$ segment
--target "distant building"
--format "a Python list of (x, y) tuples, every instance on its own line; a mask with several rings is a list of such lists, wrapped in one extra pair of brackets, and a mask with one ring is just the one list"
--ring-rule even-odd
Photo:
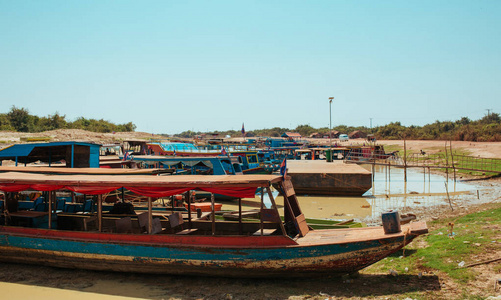
[[(330, 133), (332, 134), (331, 138), (338, 138), (340, 134), (340, 132), (335, 130)], [(328, 132), (322, 137), (326, 138), (329, 138), (329, 133)]]
[(322, 138), (323, 136), (324, 135), (317, 132), (310, 134), (309, 138)]
[(350, 139), (361, 138), (366, 138), (367, 136), (367, 134), (359, 130), (351, 132), (349, 135), (348, 135)]
[(301, 135), (299, 133), (293, 132), (285, 132), (285, 133), (281, 135), (281, 137), (286, 138), (289, 140), (296, 140), (301, 139)]

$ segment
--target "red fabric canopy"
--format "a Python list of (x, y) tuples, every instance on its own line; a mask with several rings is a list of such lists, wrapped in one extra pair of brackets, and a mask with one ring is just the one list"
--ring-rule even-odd
[(72, 191), (78, 193), (92, 195), (98, 195), (108, 193), (118, 189), (118, 187), (81, 187), (69, 186), (65, 186), (64, 188)]
[(124, 187), (127, 189), (137, 194), (149, 197), (159, 198), (160, 197), (166, 197), (186, 192), (190, 190), (190, 188), (173, 188), (151, 187), (147, 188), (143, 187)]
[[(12, 184), (0, 184), (0, 190), (6, 192), (18, 192), (30, 189), (40, 191), (50, 191), (62, 189), (65, 189), (84, 194), (95, 195), (104, 194), (121, 188), (120, 186), (112, 187), (91, 187), (73, 186), (53, 185), (33, 184), (35, 185)], [(161, 187), (124, 187), (134, 193), (145, 196), (154, 198), (165, 197), (183, 193), (193, 189), (194, 188), (183, 188)], [(195, 188), (195, 190), (200, 190), (223, 195), (241, 198), (254, 198), (255, 195), (256, 187), (245, 187), (221, 188), (215, 187), (213, 188), (205, 187), (203, 188)]]

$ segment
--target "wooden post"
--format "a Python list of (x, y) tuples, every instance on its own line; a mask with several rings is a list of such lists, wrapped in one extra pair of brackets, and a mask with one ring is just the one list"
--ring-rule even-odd
[[(448, 186), (448, 178), (449, 180), (448, 173), (449, 175), (448, 170), (448, 155), (447, 144), (447, 140), (445, 143), (445, 148), (446, 164), (446, 183)], [(448, 188), (447, 186), (446, 188)]]
[(211, 193), (211, 203), (212, 219), (212, 235), (215, 235), (215, 230), (216, 232), (215, 225), (215, 216), (214, 199), (214, 195), (215, 194)]
[(242, 199), (240, 198), (238, 198), (239, 208), (239, 234), (241, 235), (243, 234), (243, 230), (242, 215)]
[(152, 198), (150, 197), (148, 197), (148, 222), (147, 233), (150, 234), (152, 233)]
[(260, 227), (261, 235), (264, 235), (264, 230), (263, 217), (264, 199), (264, 189), (262, 186), (261, 191), (261, 197), (260, 214)]
[[(278, 209), (277, 207), (271, 191), (269, 187), (267, 187), (267, 192), (273, 207), (277, 212), (278, 214)], [(282, 221), (279, 221), (280, 225), (283, 235), (286, 236), (287, 234), (284, 225)], [(284, 193), (283, 198), (284, 196), (284, 205), (287, 198), (287, 197)], [(285, 209), (285, 204), (284, 207)], [(285, 214), (284, 215), (285, 217)]]
[(454, 159), (452, 147), (452, 143), (450, 140), (449, 142), (451, 154), (451, 161), (454, 174), (454, 182), (456, 182), (456, 172), (454, 163)]
[(52, 229), (52, 205), (53, 195), (53, 191), (49, 191), (51, 192), (48, 192), (48, 205), (49, 203), (48, 212), (49, 212), (48, 219), (48, 229)]
[(406, 140), (404, 136), (404, 181), (407, 182), (407, 162), (406, 145)]
[[(186, 192), (188, 193), (188, 225), (189, 229), (192, 229), (191, 211), (191, 200), (192, 200), (191, 198), (190, 191)], [(174, 214), (174, 211), (173, 212)]]
[(98, 231), (101, 232), (102, 232), (102, 205), (103, 197), (101, 193), (99, 196), (98, 194)]
[(372, 169), (372, 194), (375, 195), (375, 162), (373, 162)]
[(391, 194), (390, 189), (391, 191), (390, 185), (391, 187), (391, 163), (389, 160), (388, 165), (388, 194)]

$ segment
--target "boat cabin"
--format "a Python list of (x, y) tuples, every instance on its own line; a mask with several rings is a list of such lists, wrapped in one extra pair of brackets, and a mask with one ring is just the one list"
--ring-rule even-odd
[(17, 144), (4, 148), (0, 150), (0, 165), (7, 160), (13, 161), (17, 167), (19, 164), (26, 165), (34, 163), (39, 164), (45, 164), (49, 166), (64, 166), (68, 168), (99, 168), (99, 158), (100, 144), (77, 142), (69, 142), (32, 143), (24, 144)]

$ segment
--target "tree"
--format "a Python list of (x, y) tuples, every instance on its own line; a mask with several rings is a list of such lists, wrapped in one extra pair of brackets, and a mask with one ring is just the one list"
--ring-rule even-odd
[(31, 117), (27, 109), (22, 108), (18, 108), (14, 105), (11, 109), (11, 111), (7, 114), (9, 118), (10, 122), (10, 123), (15, 130), (19, 132), (29, 132), (30, 130)]

